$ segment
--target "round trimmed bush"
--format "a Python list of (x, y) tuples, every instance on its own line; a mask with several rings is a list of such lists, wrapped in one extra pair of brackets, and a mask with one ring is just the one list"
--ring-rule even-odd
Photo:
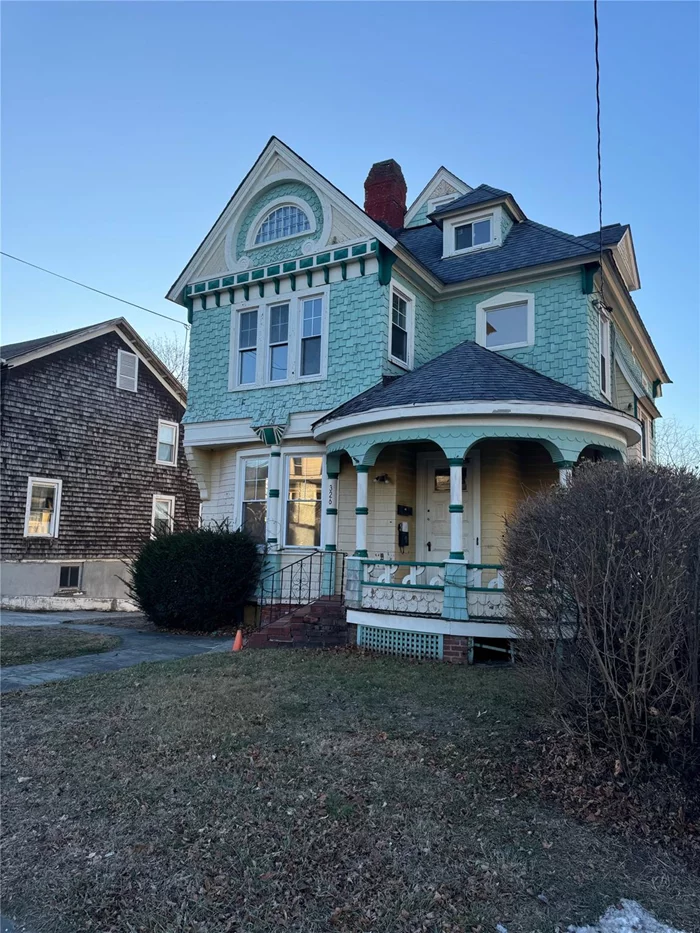
[(133, 564), (130, 588), (135, 600), (148, 619), (161, 627), (207, 632), (239, 624), (242, 606), (253, 596), (261, 574), (263, 558), (254, 540), (244, 531), (230, 531), (222, 527), (183, 531), (159, 535), (145, 544)]

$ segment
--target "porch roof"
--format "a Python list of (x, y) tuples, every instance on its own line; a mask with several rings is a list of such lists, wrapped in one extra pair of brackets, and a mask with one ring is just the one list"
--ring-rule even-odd
[(406, 374), (378, 384), (344, 403), (318, 420), (317, 425), (346, 416), (388, 408), (409, 408), (416, 405), (449, 402), (501, 401), (505, 402), (520, 401), (584, 406), (612, 410), (608, 404), (546, 376), (520, 363), (480, 346), (472, 341), (466, 341)]

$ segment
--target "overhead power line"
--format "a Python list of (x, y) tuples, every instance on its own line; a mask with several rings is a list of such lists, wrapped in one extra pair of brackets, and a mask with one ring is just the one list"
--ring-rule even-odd
[(597, 139), (597, 161), (598, 195), (599, 237), (599, 258), (601, 293), (600, 297), (602, 306), (606, 309), (604, 272), (603, 265), (603, 200), (602, 177), (602, 163), (601, 110), (600, 79), (599, 36), (598, 0), (593, 0), (594, 14), (595, 54), (596, 86), (596, 117)]
[(0, 250), (1, 255), (28, 266), (91, 291), (99, 294), (148, 313), (184, 326), (189, 331), (189, 324), (161, 313), (93, 287), (20, 258)]

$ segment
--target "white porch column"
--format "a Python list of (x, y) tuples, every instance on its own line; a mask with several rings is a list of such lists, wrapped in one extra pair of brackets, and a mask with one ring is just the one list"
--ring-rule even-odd
[(273, 549), (278, 547), (280, 543), (280, 491), (281, 469), (281, 448), (275, 444), (271, 449), (268, 470), (268, 489), (267, 506), (266, 537), (267, 545)]
[(449, 507), (450, 517), (450, 560), (464, 560), (463, 539), (463, 513), (462, 490), (462, 472), (464, 463), (462, 458), (451, 458), (449, 462), (450, 468), (450, 503)]
[(367, 547), (368, 485), (368, 478), (369, 466), (360, 464), (356, 466), (357, 480), (356, 519), (356, 548), (353, 556), (368, 557)]
[(571, 461), (559, 461), (555, 464), (558, 468), (559, 472), (559, 481), (561, 486), (567, 486), (571, 483), (573, 472), (574, 463)]
[(338, 515), (337, 498), (338, 478), (339, 474), (337, 470), (329, 469), (327, 472), (327, 485), (325, 519), (325, 550), (334, 552), (337, 548), (337, 535)]

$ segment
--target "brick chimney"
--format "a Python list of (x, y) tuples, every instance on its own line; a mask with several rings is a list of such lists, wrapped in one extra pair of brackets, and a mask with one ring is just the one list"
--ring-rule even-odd
[(365, 212), (374, 220), (393, 229), (402, 228), (406, 211), (406, 202), (407, 186), (400, 165), (392, 159), (373, 164), (364, 184), (365, 190)]

